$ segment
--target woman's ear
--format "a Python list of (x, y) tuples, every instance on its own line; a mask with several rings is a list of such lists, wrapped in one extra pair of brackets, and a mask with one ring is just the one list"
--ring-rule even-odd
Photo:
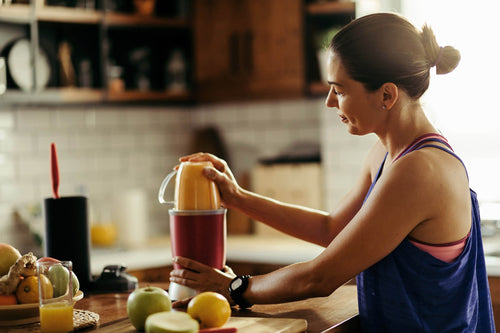
[(399, 91), (397, 86), (393, 83), (389, 82), (388, 83), (384, 83), (381, 88), (382, 98), (383, 109), (385, 109), (389, 110), (393, 107), (397, 100), (399, 95)]

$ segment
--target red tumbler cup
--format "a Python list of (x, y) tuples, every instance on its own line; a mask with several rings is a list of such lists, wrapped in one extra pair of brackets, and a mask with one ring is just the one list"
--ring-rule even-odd
[[(170, 225), (171, 247), (173, 256), (180, 256), (189, 258), (218, 269), (223, 269), (225, 265), (226, 253), (226, 209), (208, 210), (174, 210), (169, 210), (170, 218)], [(170, 283), (169, 296), (174, 300), (180, 300), (196, 295), (196, 291), (190, 288), (173, 283)], [(173, 267), (180, 268), (175, 263)]]

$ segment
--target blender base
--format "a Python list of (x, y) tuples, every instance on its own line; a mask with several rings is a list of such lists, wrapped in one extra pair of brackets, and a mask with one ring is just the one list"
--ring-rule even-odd
[(195, 296), (197, 293), (197, 291), (191, 288), (178, 284), (174, 282), (170, 282), (168, 293), (172, 301), (178, 301), (186, 299)]

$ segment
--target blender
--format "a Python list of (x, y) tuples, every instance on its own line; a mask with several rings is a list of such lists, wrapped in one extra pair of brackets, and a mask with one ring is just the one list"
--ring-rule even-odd
[[(215, 183), (204, 176), (202, 172), (204, 167), (212, 166), (212, 162), (182, 162), (178, 169), (168, 174), (161, 184), (158, 197), (160, 203), (173, 205), (174, 209), (169, 209), (169, 218), (172, 255), (186, 257), (218, 269), (223, 269), (225, 265), (226, 251), (226, 209), (221, 208), (219, 193)], [(180, 300), (195, 296), (198, 292), (191, 288), (171, 282), (169, 288), (169, 294), (172, 300)], [(174, 201), (168, 201), (164, 199), (166, 187), (175, 175), (175, 190)], [(175, 269), (179, 267), (174, 263)]]

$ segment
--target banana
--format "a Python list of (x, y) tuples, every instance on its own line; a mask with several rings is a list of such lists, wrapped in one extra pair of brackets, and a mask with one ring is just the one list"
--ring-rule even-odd
[(0, 278), (0, 295), (8, 295), (14, 293), (20, 281), (21, 276), (29, 276), (36, 275), (36, 258), (31, 251), (17, 260), (15, 264), (11, 266), (8, 273)]

